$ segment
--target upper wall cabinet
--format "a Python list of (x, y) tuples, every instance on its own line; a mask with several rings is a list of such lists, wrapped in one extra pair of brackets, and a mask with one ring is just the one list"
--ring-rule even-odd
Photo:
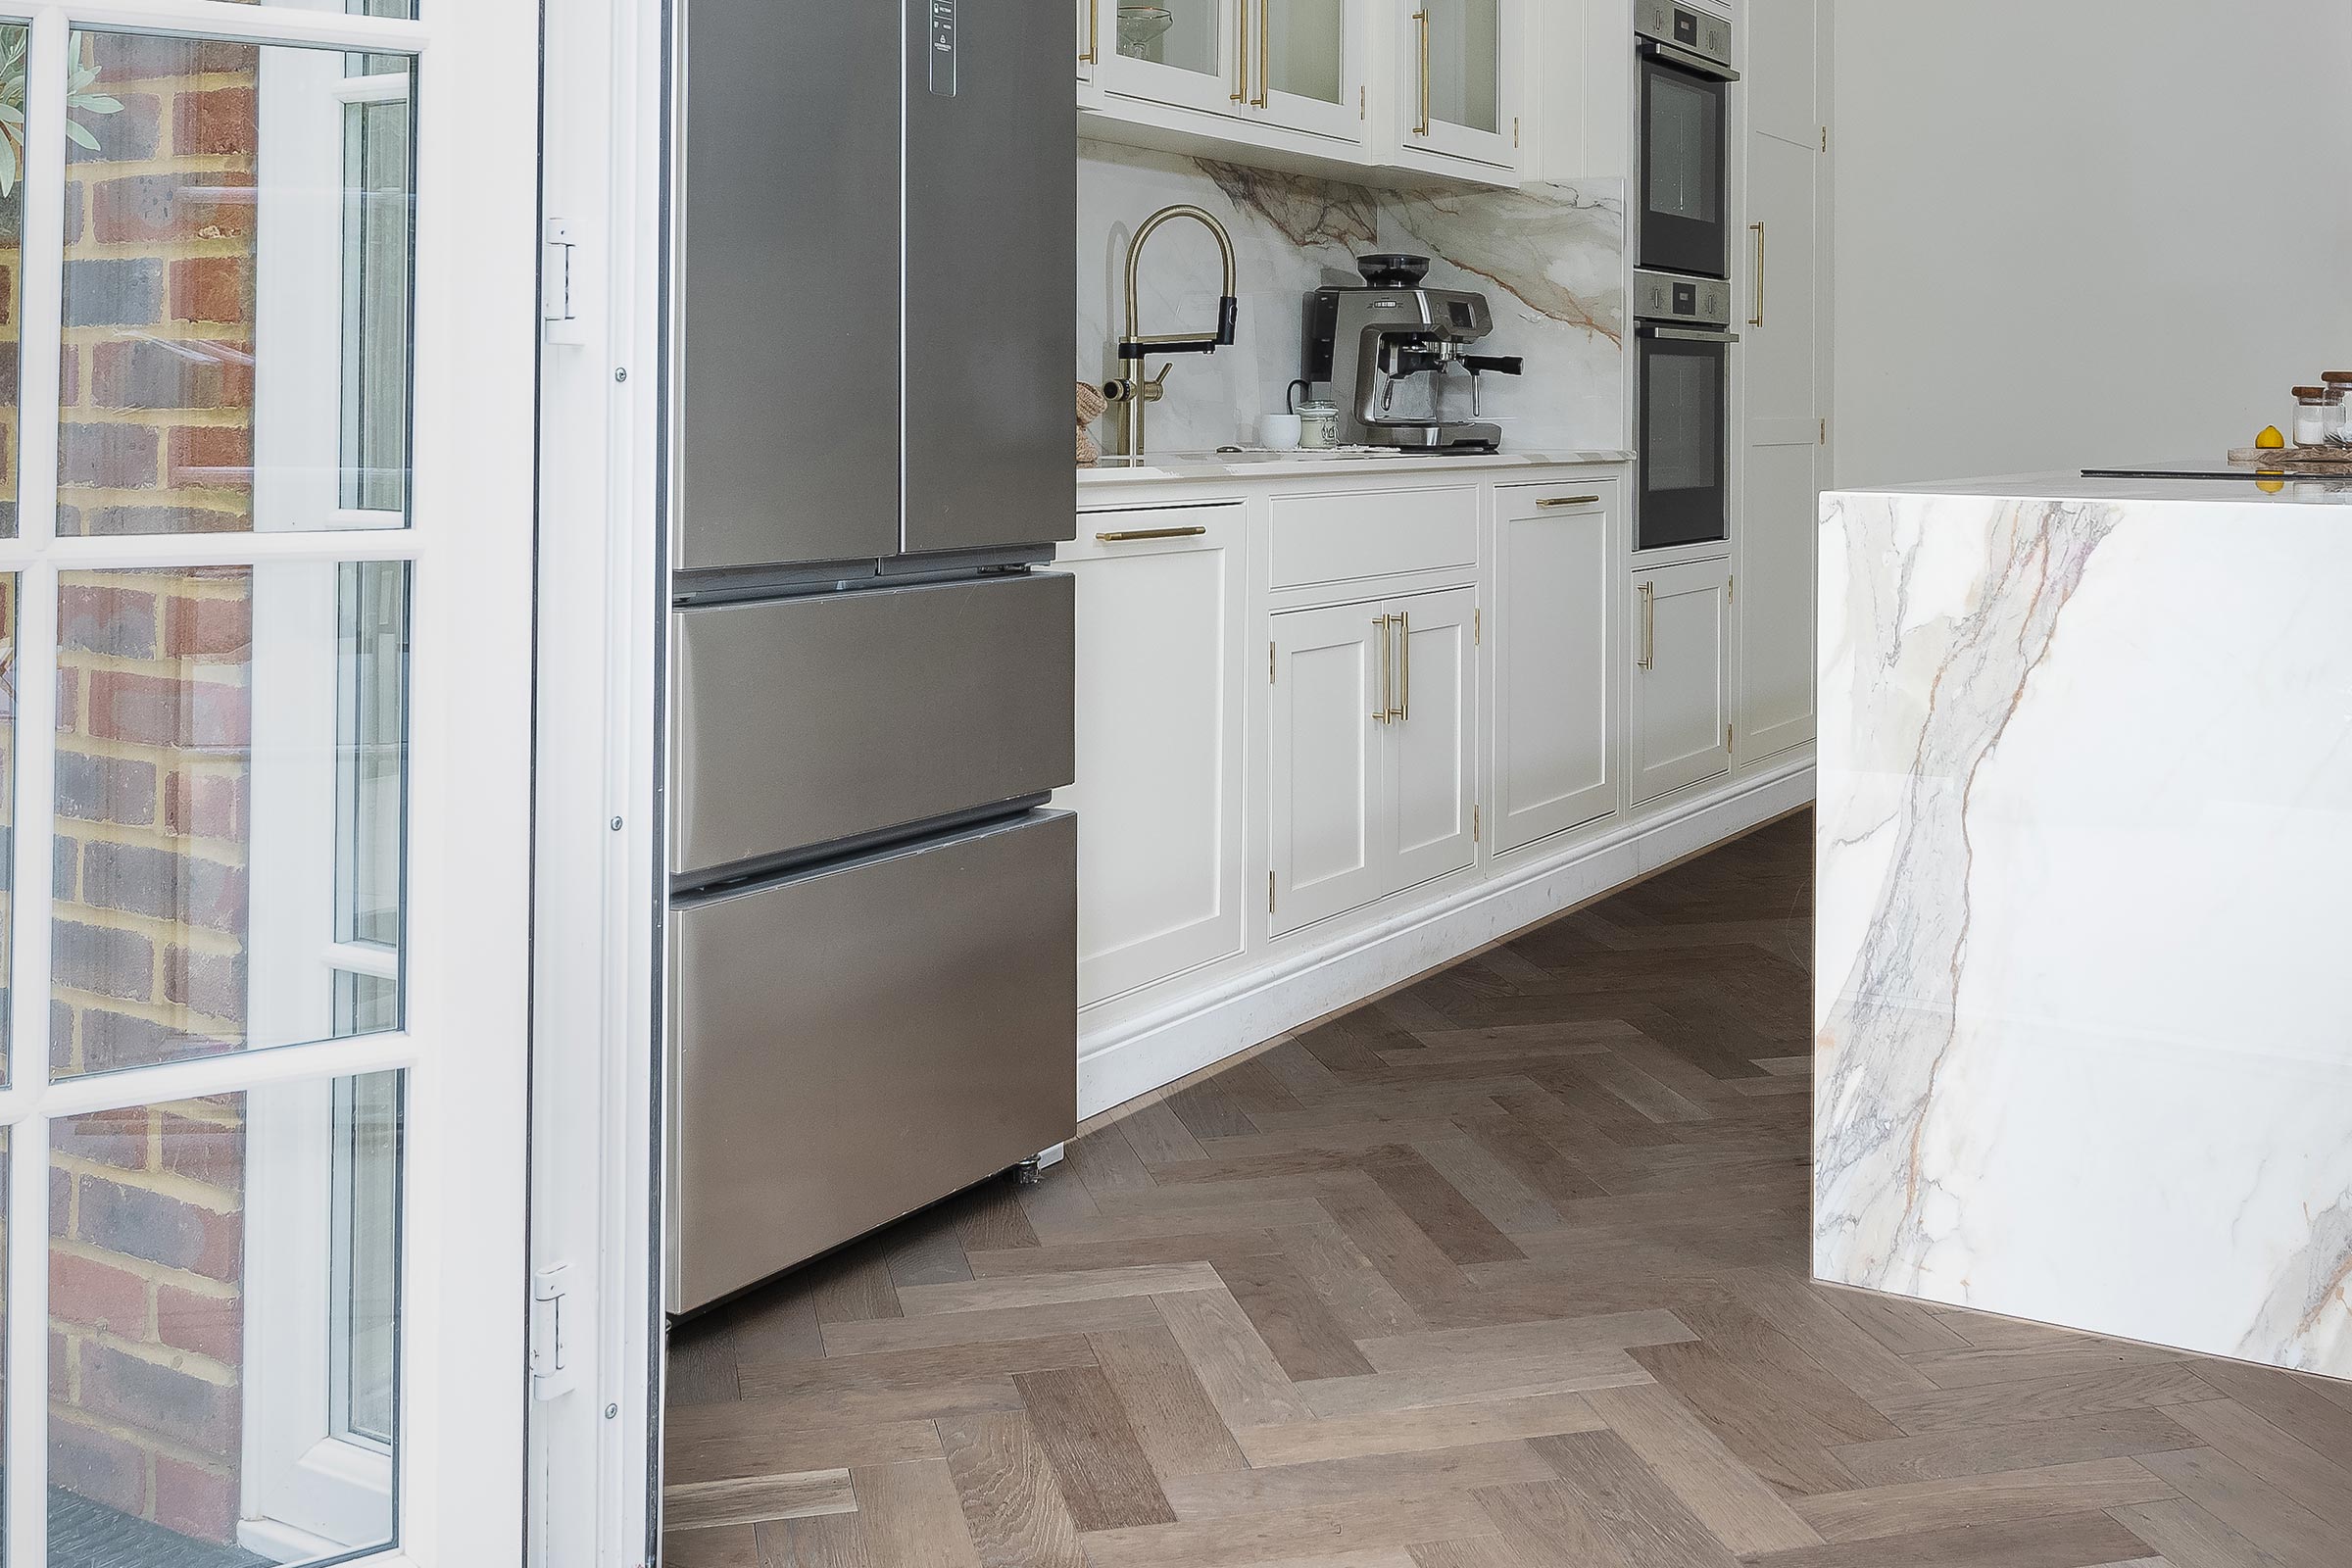
[(1458, 173), (1464, 162), (1514, 172), (1520, 169), (1522, 132), (1521, 73), (1525, 47), (1523, 0), (1414, 0), (1401, 19), (1398, 37), (1401, 132), (1398, 139), (1398, 161), (1409, 167)]
[(1264, 147), (1344, 162), (1360, 161), (1367, 100), (1368, 15), (1376, 0), (1171, 0), (1150, 5), (1117, 0), (1079, 0), (1081, 101), (1095, 132), (1152, 144), (1181, 146), (1187, 139)]

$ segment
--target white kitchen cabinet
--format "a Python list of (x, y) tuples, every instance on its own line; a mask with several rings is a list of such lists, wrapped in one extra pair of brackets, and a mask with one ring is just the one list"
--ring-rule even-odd
[(1390, 820), (1386, 745), (1395, 651), (1385, 605), (1370, 602), (1292, 612), (1271, 616), (1268, 772), (1272, 932), (1281, 933), (1371, 902), (1388, 890)]
[[(1164, 0), (1152, 6), (1122, 5), (1113, 0), (1078, 0), (1081, 76), (1099, 89), (1090, 109), (1163, 135), (1186, 132), (1249, 143), (1256, 131), (1295, 132), (1339, 143), (1360, 143), (1364, 127), (1369, 20), (1375, 6), (1396, 0)], [(1155, 110), (1177, 111), (1174, 118), (1153, 114)], [(1187, 122), (1185, 114), (1216, 118)]]
[(1281, 612), (1270, 616), (1267, 785), (1273, 935), (1283, 933), (1475, 864), (1476, 590), (1464, 587), (1353, 604)]
[(1496, 490), (1494, 539), (1495, 605), (1486, 636), (1494, 645), (1493, 800), (1487, 834), (1494, 853), (1503, 853), (1606, 815), (1616, 808), (1618, 792), (1611, 653), (1615, 633), (1614, 550), (1622, 526), (1619, 488), (1613, 479), (1551, 485), (1503, 487)]
[(1826, 172), (1822, 60), (1826, 27), (1818, 0), (1754, 0), (1745, 17), (1748, 67), (1744, 194), (1746, 226), (1737, 290), (1746, 303), (1736, 392), (1744, 439), (1739, 491), (1740, 538), (1735, 618), (1739, 637), (1738, 752), (1742, 765), (1814, 739), (1814, 620), (1819, 496), (1826, 473), (1827, 406)]
[(1396, 711), (1386, 728), (1389, 813), (1387, 827), (1390, 889), (1410, 887), (1472, 865), (1476, 859), (1475, 683), (1474, 620), (1478, 608), (1476, 590), (1461, 588), (1402, 597), (1387, 604), (1396, 655)]
[(1398, 160), (1408, 167), (1443, 171), (1468, 163), (1516, 172), (1522, 166), (1525, 0), (1408, 0), (1397, 9)]
[(1083, 513), (1077, 541), (1060, 552), (1058, 564), (1076, 578), (1076, 785), (1057, 797), (1079, 819), (1079, 993), (1082, 1006), (1241, 951), (1244, 938), (1244, 592), (1243, 506), (1236, 504)]
[(1637, 805), (1728, 771), (1731, 760), (1729, 602), (1731, 581), (1727, 561), (1709, 560), (1636, 571), (1630, 592), (1633, 666), (1628, 699), (1628, 763), (1631, 801)]

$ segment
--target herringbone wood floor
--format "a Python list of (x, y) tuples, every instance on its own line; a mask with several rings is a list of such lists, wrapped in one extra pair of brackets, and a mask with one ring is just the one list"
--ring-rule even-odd
[(1810, 1285), (1806, 1275), (1810, 817), (1791, 818), (1091, 1127), (1037, 1188), (991, 1184), (673, 1336), (664, 1543), (672, 1568), (2278, 1568), (2352, 1564), (2352, 1387)]

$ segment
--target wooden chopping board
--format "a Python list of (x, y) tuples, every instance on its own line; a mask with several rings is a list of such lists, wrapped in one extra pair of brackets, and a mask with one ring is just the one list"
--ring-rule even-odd
[(2316, 447), (2303, 446), (2277, 449), (2243, 448), (2231, 450), (2229, 456), (2232, 466), (2288, 473), (2352, 475), (2352, 448), (2328, 446)]

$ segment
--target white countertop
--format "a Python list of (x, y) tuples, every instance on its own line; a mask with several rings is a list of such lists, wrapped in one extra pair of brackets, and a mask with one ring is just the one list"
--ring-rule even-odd
[(1081, 490), (1152, 483), (1230, 479), (1285, 479), (1313, 476), (1468, 469), (1484, 471), (1562, 466), (1615, 464), (1631, 461), (1632, 453), (1621, 449), (1510, 451), (1495, 454), (1425, 455), (1368, 449), (1348, 449), (1325, 453), (1246, 451), (1151, 453), (1140, 459), (1105, 456), (1098, 466), (1076, 469)]
[(2287, 504), (2352, 506), (2352, 477), (2262, 476), (2249, 471), (2243, 480), (2187, 478), (2085, 478), (2079, 471), (1984, 477), (1901, 485), (1847, 487), (1834, 493), (1865, 495), (1912, 495), (1970, 498), (2134, 503)]

